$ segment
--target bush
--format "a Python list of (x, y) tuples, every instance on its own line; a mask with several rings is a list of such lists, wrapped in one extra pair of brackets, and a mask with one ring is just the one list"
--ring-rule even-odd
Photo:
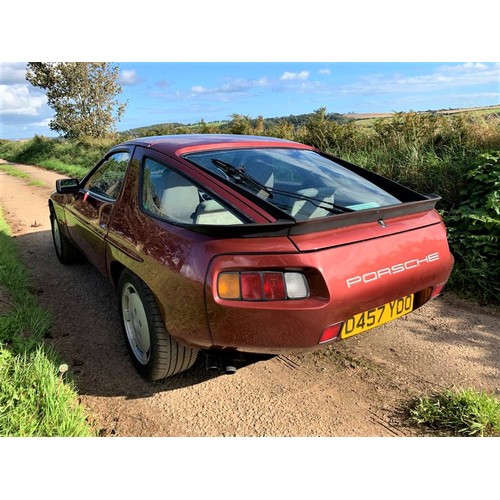
[(69, 140), (58, 138), (49, 138), (42, 136), (35, 135), (34, 138), (28, 141), (12, 142), (8, 144), (0, 145), (0, 157), (10, 161), (41, 166), (64, 173), (64, 168), (54, 168), (50, 165), (65, 165), (80, 168), (80, 171), (86, 172), (99, 161), (99, 160), (111, 147), (123, 140), (120, 136), (104, 139), (93, 139)]
[(477, 164), (465, 176), (465, 186), (461, 192), (462, 198), (461, 202), (456, 204), (444, 217), (448, 228), (450, 246), (456, 258), (455, 271), (451, 280), (452, 287), (464, 291), (467, 295), (477, 298), (483, 302), (500, 303), (500, 151), (480, 155)]

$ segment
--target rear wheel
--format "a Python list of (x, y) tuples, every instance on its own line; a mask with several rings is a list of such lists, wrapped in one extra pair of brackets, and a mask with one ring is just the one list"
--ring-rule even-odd
[(80, 260), (81, 256), (78, 250), (61, 231), (56, 215), (53, 209), (50, 209), (50, 215), (51, 229), (55, 252), (58, 259), (64, 264), (69, 264), (74, 263)]
[(125, 269), (121, 274), (118, 284), (118, 299), (123, 331), (124, 336), (135, 367), (142, 376), (150, 380), (157, 380), (177, 374), (192, 367), (197, 358), (198, 350), (187, 347), (180, 344), (168, 334), (161, 315), (154, 295), (144, 282), (134, 274)]

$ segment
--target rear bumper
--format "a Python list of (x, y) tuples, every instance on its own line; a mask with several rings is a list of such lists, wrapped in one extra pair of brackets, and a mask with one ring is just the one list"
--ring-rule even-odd
[[(449, 250), (444, 225), (440, 223), (430, 226), (387, 236), (335, 247), (295, 254), (255, 255), (222, 255), (213, 259), (207, 278), (206, 289), (207, 316), (214, 347), (266, 354), (298, 353), (316, 349), (322, 345), (320, 341), (323, 331), (327, 326), (346, 321), (356, 314), (372, 309), (410, 294), (415, 294), (415, 309), (430, 299), (433, 288), (446, 282), (453, 266), (453, 258)], [(303, 272), (306, 276), (310, 287), (310, 295), (308, 299), (259, 302), (220, 299), (217, 295), (216, 285), (219, 272), (257, 270), (286, 270)]]

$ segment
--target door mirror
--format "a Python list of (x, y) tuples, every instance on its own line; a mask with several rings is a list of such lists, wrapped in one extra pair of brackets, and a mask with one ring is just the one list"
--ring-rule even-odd
[(74, 194), (78, 192), (80, 188), (78, 179), (70, 178), (72, 179), (60, 179), (56, 180), (56, 189), (57, 193), (62, 194)]

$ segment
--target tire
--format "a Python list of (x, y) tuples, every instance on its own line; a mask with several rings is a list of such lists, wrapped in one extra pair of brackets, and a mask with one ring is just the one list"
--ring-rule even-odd
[(81, 255), (78, 250), (61, 231), (56, 215), (53, 209), (50, 209), (50, 215), (51, 229), (53, 242), (56, 255), (59, 261), (64, 264), (71, 264), (81, 260)]
[(128, 349), (137, 370), (143, 377), (151, 381), (158, 380), (180, 373), (192, 367), (196, 361), (199, 351), (179, 344), (175, 339), (168, 334), (156, 300), (152, 292), (142, 280), (130, 271), (124, 270), (119, 278), (118, 287), (118, 302), (123, 332)]

